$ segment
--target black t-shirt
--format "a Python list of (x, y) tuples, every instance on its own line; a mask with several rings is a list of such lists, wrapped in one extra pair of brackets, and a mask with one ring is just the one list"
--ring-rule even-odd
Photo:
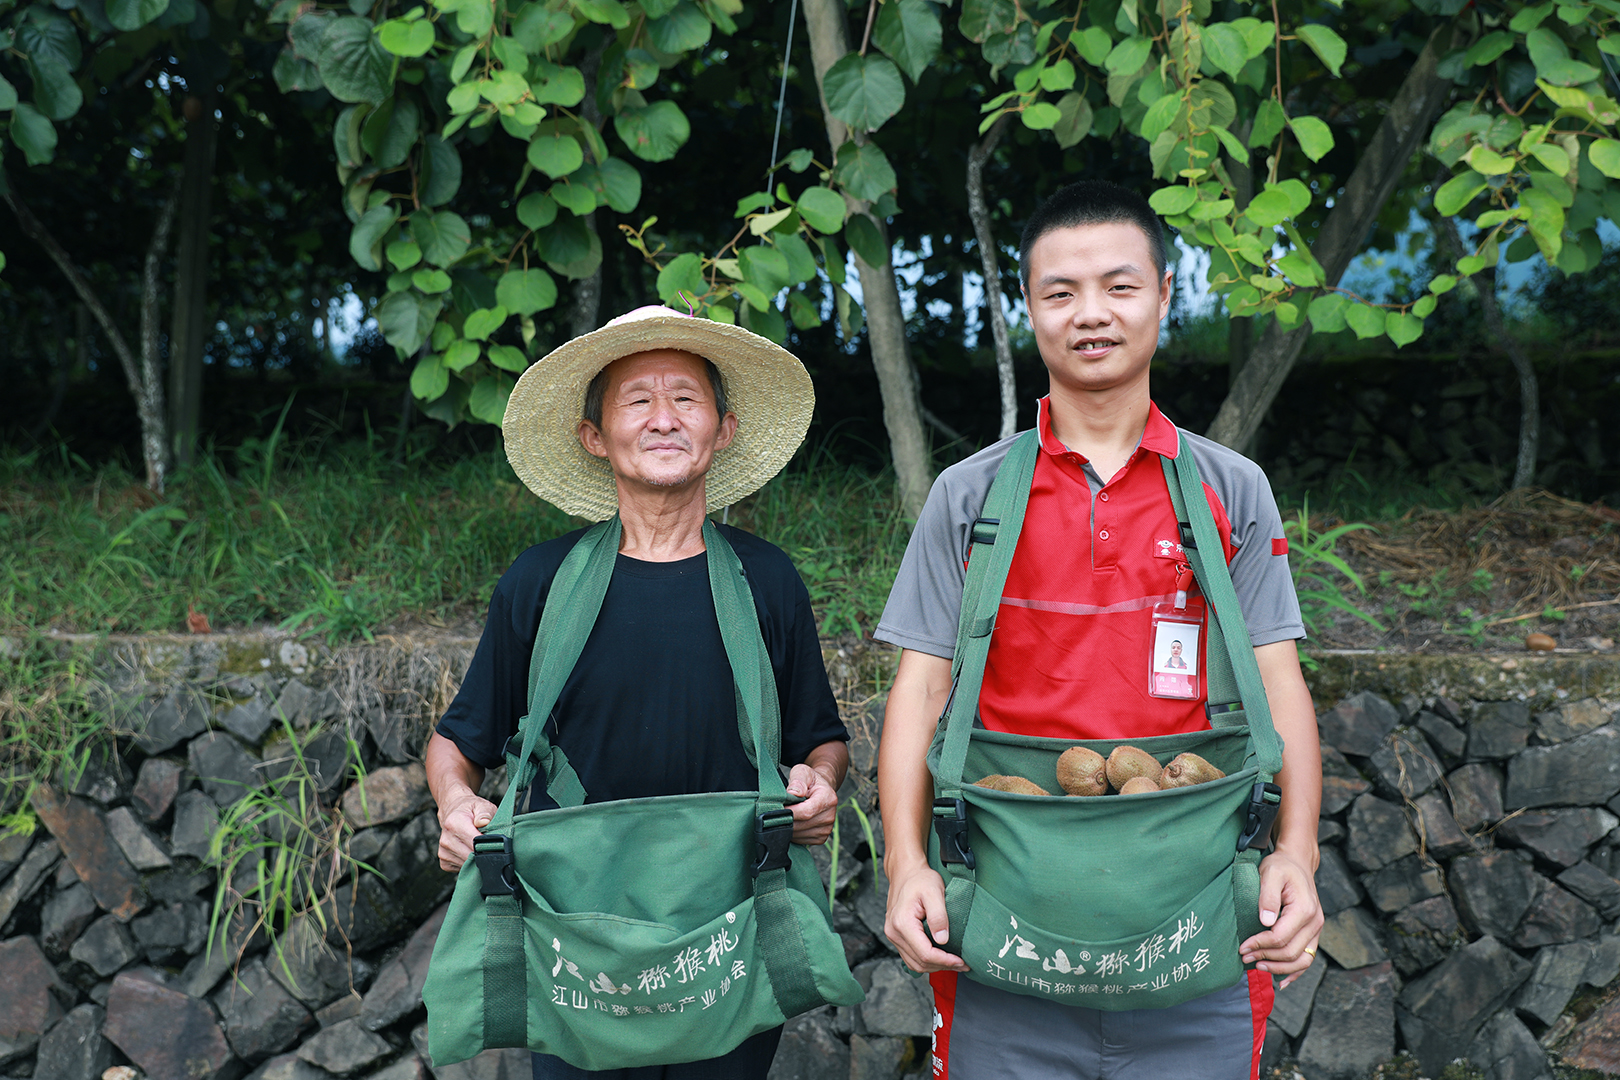
[[(547, 726), (547, 735), (567, 754), (591, 802), (660, 795), (757, 789), (758, 778), (743, 749), (737, 718), (735, 689), (713, 605), (706, 554), (674, 562), (645, 562), (620, 554), (597, 620)], [(486, 626), (460, 690), (436, 728), (470, 760), (488, 769), (504, 764), (503, 747), (527, 710), (528, 673), (534, 641), (551, 581), (584, 529), (524, 551), (500, 580), (491, 601)], [(782, 716), (782, 763), (796, 764), (821, 742), (848, 739), (827, 680), (807, 591), (787, 556), (770, 543), (735, 528), (719, 526), (744, 567), (774, 672)], [(555, 806), (536, 784), (529, 809)]]

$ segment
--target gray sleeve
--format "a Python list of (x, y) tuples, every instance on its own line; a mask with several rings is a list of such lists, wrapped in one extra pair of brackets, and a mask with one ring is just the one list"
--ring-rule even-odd
[(1231, 540), (1237, 549), (1229, 568), (1252, 643), (1257, 646), (1306, 637), (1286, 553), (1274, 554), (1274, 542), (1285, 539), (1282, 523), (1268, 480), (1258, 465), (1232, 450), (1191, 433), (1185, 433), (1203, 478), (1221, 499), (1231, 525)]
[(946, 469), (935, 482), (913, 532), (874, 638), (900, 647), (950, 659), (954, 654), (972, 524), (980, 514), (994, 476), (1013, 442), (1010, 437)]

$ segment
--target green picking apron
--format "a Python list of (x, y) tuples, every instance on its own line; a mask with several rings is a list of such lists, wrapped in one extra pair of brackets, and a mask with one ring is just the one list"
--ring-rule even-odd
[[(750, 1036), (824, 1003), (852, 1004), (863, 998), (832, 927), (825, 891), (808, 852), (791, 846), (791, 799), (779, 774), (780, 718), (775, 682), (742, 566), (730, 546), (710, 522), (703, 529), (715, 610), (738, 694), (737, 720), (744, 747), (758, 771), (758, 790), (642, 798), (585, 805), (585, 789), (561, 750), (547, 740), (543, 729), (594, 625), (612, 574), (621, 532), (617, 517), (590, 529), (566, 557), (551, 587), (530, 663), (529, 711), (520, 723), (521, 751), (508, 756), (509, 787), (460, 873), (424, 986), (431, 1056), (437, 1066), (465, 1060), (490, 1047), (528, 1047), (590, 1070), (697, 1061), (723, 1055)], [(540, 779), (561, 809), (515, 815), (517, 793)]]
[[(1001, 465), (973, 534), (953, 669), (953, 696), (928, 754), (936, 796), (929, 858), (947, 882), (948, 946), (971, 966), (967, 977), (997, 988), (1089, 1008), (1113, 1010), (1168, 1007), (1231, 985), (1244, 976), (1237, 944), (1262, 928), (1258, 918), (1258, 863), (1280, 801), (1273, 777), (1281, 765), (1281, 747), (1203, 486), (1185, 439), (1174, 459), (1163, 459), (1166, 480), (1183, 534), (1183, 548), (1214, 614), (1207, 631), (1208, 731), (1119, 740), (1064, 740), (989, 731), (975, 725), (978, 696), (1003, 589), (1023, 520), (1038, 451), (1037, 435), (1027, 431)], [(1121, 743), (1144, 749), (1162, 764), (1189, 750), (1226, 772), (1225, 778), (1194, 786), (1129, 796), (1029, 796), (979, 788), (972, 781), (994, 773), (1024, 776), (1048, 791), (1059, 791), (1056, 760), (1069, 746), (1086, 745), (1105, 757)]]

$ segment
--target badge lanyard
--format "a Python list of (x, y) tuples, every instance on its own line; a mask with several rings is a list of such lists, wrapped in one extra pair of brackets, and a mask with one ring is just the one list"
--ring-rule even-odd
[(1189, 596), (1188, 590), (1195, 581), (1190, 565), (1184, 562), (1178, 565), (1175, 598), (1170, 602), (1162, 602), (1153, 607), (1149, 676), (1149, 694), (1154, 697), (1178, 699), (1200, 699), (1202, 695), (1200, 658), (1204, 635), (1206, 608), (1202, 596)]

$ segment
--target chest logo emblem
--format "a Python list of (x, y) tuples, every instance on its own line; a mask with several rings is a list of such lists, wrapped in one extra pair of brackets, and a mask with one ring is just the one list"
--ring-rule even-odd
[(1179, 542), (1173, 540), (1159, 539), (1154, 542), (1153, 556), (1157, 558), (1179, 560), (1182, 556), (1183, 551), (1182, 546)]

